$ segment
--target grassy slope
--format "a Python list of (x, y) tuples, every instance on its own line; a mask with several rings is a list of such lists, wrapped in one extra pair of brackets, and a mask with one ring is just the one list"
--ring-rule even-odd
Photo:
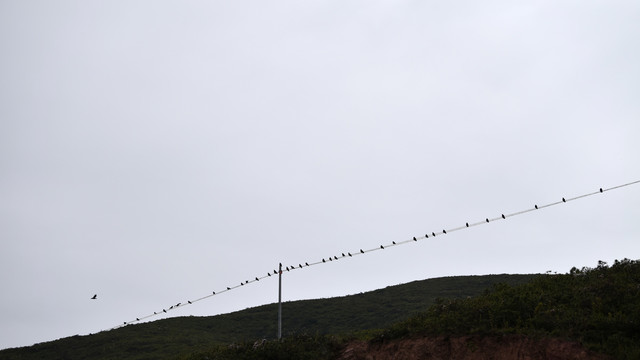
[[(171, 359), (181, 355), (202, 351), (218, 344), (227, 344), (265, 338), (272, 338), (276, 335), (277, 304), (270, 304), (233, 313), (210, 317), (179, 317), (130, 326), (89, 336), (76, 336), (27, 347), (0, 351), (0, 359), (121, 359), (125, 360), (144, 359)], [(305, 334), (336, 334), (368, 329), (381, 329), (426, 309), (438, 298), (464, 298), (479, 294), (496, 283), (519, 284), (532, 279), (535, 275), (488, 275), (439, 278), (419, 281), (346, 297), (289, 302), (283, 304), (283, 327), (286, 336)]]
[[(367, 340), (374, 342), (429, 336), (443, 336), (470, 335), (503, 339), (502, 335), (511, 334), (536, 338), (557, 338), (576, 341), (597, 352), (607, 354), (614, 359), (640, 359), (640, 261), (624, 260), (615, 262), (610, 268), (603, 262), (595, 268), (572, 269), (569, 274), (537, 276), (529, 282), (516, 286), (500, 284), (474, 298), (439, 299), (428, 310), (397, 323), (379, 332), (365, 334)], [(212, 359), (222, 360), (279, 359), (335, 359), (345, 342), (349, 342), (350, 337), (297, 335), (289, 337), (282, 342), (273, 341), (256, 348), (250, 342), (231, 347), (217, 347), (183, 356), (182, 360), (195, 360)]]

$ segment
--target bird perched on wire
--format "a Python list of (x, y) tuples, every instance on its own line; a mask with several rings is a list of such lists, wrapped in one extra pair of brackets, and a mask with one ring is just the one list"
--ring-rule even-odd
[(97, 299), (97, 294), (94, 294), (93, 297), (89, 298), (91, 299), (95, 299), (93, 300)]

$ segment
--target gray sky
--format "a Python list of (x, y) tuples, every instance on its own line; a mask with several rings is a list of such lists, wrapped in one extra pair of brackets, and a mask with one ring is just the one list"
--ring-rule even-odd
[[(93, 333), (267, 273), (280, 263), (297, 264), (390, 243), (512, 212), (640, 179), (640, 67), (640, 4), (635, 1), (161, 1), (4, 1), (0, 8), (0, 348), (23, 346), (77, 334)], [(573, 266), (595, 266), (598, 260), (640, 259), (640, 185), (635, 185), (456, 233), (285, 274), (283, 296), (287, 300), (341, 296), (426, 278), (468, 274), (566, 272)], [(277, 301), (277, 280), (272, 277), (170, 312), (170, 316), (219, 314)]]

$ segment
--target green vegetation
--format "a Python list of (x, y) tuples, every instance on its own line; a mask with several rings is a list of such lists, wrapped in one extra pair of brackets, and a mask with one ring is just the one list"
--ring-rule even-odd
[(0, 359), (171, 359), (184, 360), (319, 359), (334, 359), (347, 342), (356, 338), (373, 342), (429, 335), (455, 336), (460, 335), (499, 336), (506, 334), (517, 334), (535, 338), (552, 337), (577, 341), (597, 352), (608, 354), (617, 359), (640, 359), (640, 262), (624, 259), (609, 266), (601, 261), (596, 268), (573, 269), (566, 275), (502, 275), (432, 279), (383, 289), (364, 294), (338, 298), (285, 303), (283, 322), (289, 330), (282, 341), (274, 340), (276, 313), (276, 305), (272, 304), (220, 316), (204, 318), (187, 317), (167, 319), (85, 337), (73, 337), (20, 349), (0, 350)]
[[(211, 349), (217, 345), (239, 344), (234, 351), (238, 352), (243, 346), (251, 349), (256, 339), (274, 339), (277, 333), (277, 304), (270, 304), (233, 313), (209, 317), (177, 317), (129, 326), (106, 332), (85, 336), (75, 336), (21, 348), (0, 350), (0, 359), (119, 359), (132, 360), (155, 359), (174, 359), (185, 354)], [(353, 333), (360, 330), (381, 329), (421, 311), (425, 311), (438, 298), (452, 298), (479, 295), (486, 289), (497, 283), (520, 284), (530, 280), (536, 275), (488, 275), (484, 276), (471, 276), (449, 277), (424, 280), (355, 295), (335, 298), (289, 302), (283, 303), (283, 331), (286, 339), (295, 339), (308, 345), (321, 338), (316, 335)], [(274, 344), (270, 341), (265, 350), (279, 349), (292, 343), (288, 340), (283, 344)], [(308, 354), (299, 358), (310, 358)], [(297, 352), (288, 350), (291, 355)]]
[(300, 359), (311, 360), (317, 360), (332, 359), (337, 357), (342, 348), (345, 338), (326, 335), (318, 335), (314, 336), (304, 335), (297, 335), (284, 338), (280, 341), (248, 342), (240, 344), (233, 344), (229, 346), (218, 346), (206, 351), (196, 352), (182, 358), (179, 360), (203, 360), (207, 359), (224, 360), (296, 360)]
[(595, 351), (611, 355), (618, 359), (640, 359), (640, 262), (623, 259), (609, 267), (601, 261), (596, 268), (571, 269), (570, 274), (558, 275), (543, 275), (526, 284), (514, 287), (504, 284), (498, 284), (481, 296), (465, 299), (439, 299), (428, 311), (396, 324), (383, 333), (385, 339), (422, 335), (451, 335), (474, 334), (489, 335), (515, 333), (536, 336), (562, 337), (578, 341)]

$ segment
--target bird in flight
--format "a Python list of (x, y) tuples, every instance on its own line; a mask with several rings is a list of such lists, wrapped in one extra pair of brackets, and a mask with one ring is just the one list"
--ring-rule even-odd
[(97, 294), (94, 294), (92, 298), (91, 296), (91, 299), (97, 299)]

